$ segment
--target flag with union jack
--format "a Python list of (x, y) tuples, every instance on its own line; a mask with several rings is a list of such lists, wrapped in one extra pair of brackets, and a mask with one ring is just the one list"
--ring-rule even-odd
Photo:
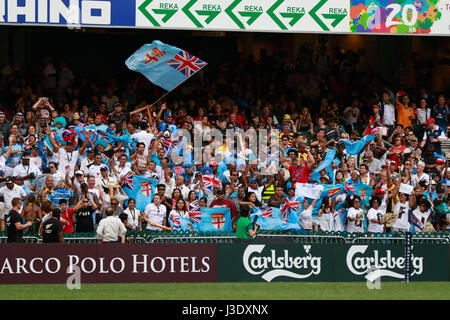
[(185, 167), (179, 166), (177, 166), (173, 168), (173, 170), (176, 176), (182, 175), (186, 174), (186, 172), (184, 168)]
[(189, 219), (179, 216), (172, 215), (168, 220), (170, 225), (173, 230), (182, 231), (191, 230), (192, 232), (191, 227), (192, 225)]
[(172, 150), (176, 147), (177, 143), (178, 142), (171, 139), (162, 139), (162, 141), (161, 142), (165, 151), (165, 156), (166, 156), (171, 153)]
[(206, 189), (213, 191), (213, 186), (216, 185), (220, 186), (221, 189), (222, 187), (222, 181), (211, 174), (212, 175), (203, 175), (202, 177), (203, 183)]
[(124, 188), (125, 187), (130, 188), (128, 189), (134, 190), (133, 183), (132, 184), (132, 179), (134, 175), (132, 172), (128, 172), (121, 180), (119, 183), (120, 187)]
[(146, 44), (139, 49), (124, 62), (130, 70), (142, 73), (149, 81), (169, 91), (170, 91), (205, 67), (208, 64), (195, 56), (182, 49), (169, 45), (165, 44), (157, 40), (150, 44)]
[(268, 207), (262, 210), (262, 217), (267, 218), (273, 218), (273, 211), (271, 207)]
[(196, 222), (200, 223), (201, 221), (201, 210), (199, 204), (197, 200), (196, 200), (192, 202), (191, 202), (188, 207), (188, 212), (190, 219), (191, 217), (193, 221)]

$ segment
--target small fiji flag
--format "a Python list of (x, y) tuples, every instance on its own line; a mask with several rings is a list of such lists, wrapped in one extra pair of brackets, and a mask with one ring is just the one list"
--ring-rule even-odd
[(181, 227), (181, 223), (180, 218), (179, 216), (174, 216), (171, 218), (174, 228), (179, 228)]
[(345, 186), (344, 184), (346, 190), (352, 192), (354, 194), (356, 194), (356, 189), (355, 184), (351, 183), (350, 185), (348, 182), (349, 181), (345, 182)]

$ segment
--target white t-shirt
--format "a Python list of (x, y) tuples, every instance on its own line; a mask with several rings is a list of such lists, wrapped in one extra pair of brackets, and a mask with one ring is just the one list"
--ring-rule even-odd
[(352, 124), (356, 124), (357, 123), (360, 112), (359, 108), (356, 107), (354, 108), (350, 106), (345, 109), (343, 113), (345, 116), (347, 121)]
[(12, 204), (11, 202), (13, 198), (21, 198), (21, 199), (27, 195), (23, 188), (22, 187), (15, 184), (14, 183), (14, 187), (10, 190), (7, 186), (3, 186), (0, 190), (0, 195), (2, 195), (4, 199), (5, 207), (6, 212), (9, 212), (12, 208)]
[(70, 170), (69, 177), (72, 177), (74, 174), (75, 166), (78, 160), (79, 155), (78, 151), (67, 152), (64, 148), (60, 148), (57, 153), (59, 158), (58, 163), (59, 163), (58, 167), (58, 171), (64, 174), (65, 176), (66, 172), (66, 166), (68, 165), (70, 166)]
[(262, 202), (262, 194), (264, 187), (265, 186), (259, 186), (258, 189), (253, 189), (250, 187), (249, 186), (247, 192), (254, 192), (256, 196), (258, 201)]
[(411, 180), (412, 186), (415, 186), (422, 181), (426, 181), (428, 183), (430, 182), (430, 178), (428, 174), (424, 173), (422, 173), (422, 175), (420, 177), (416, 174), (412, 175)]
[[(161, 204), (161, 205), (157, 206), (153, 203), (151, 203), (146, 206), (144, 212), (149, 220), (150, 219), (151, 221), (160, 225), (163, 225), (167, 210), (165, 206)], [(162, 229), (154, 226), (151, 226), (148, 222), (147, 225), (146, 229), (149, 230), (156, 230), (160, 231), (164, 229)]]
[(127, 214), (127, 221), (128, 225), (133, 226), (131, 227), (137, 228), (139, 225), (139, 220), (140, 212), (139, 210), (135, 208), (132, 210), (129, 209), (131, 208), (128, 208), (123, 212)]
[(373, 219), (380, 221), (385, 213), (385, 210), (383, 213), (383, 211), (379, 209), (377, 210), (373, 208), (370, 208), (367, 214), (368, 224), (368, 230), (369, 232), (378, 233), (383, 233), (384, 231), (384, 225), (382, 224), (372, 222)]
[(392, 225), (393, 228), (402, 229), (407, 231), (409, 229), (410, 225), (408, 221), (408, 215), (410, 207), (408, 202), (402, 203), (399, 200), (394, 206), (394, 213), (397, 217), (397, 218), (393, 226)]
[[(352, 221), (348, 220), (347, 229), (348, 233), (360, 232), (364, 232), (364, 228), (363, 221), (364, 217), (363, 215), (359, 221)], [(352, 207), (348, 210), (347, 216), (353, 218), (357, 218), (358, 214), (363, 214), (363, 210), (360, 208), (361, 209), (356, 209)]]
[[(425, 224), (427, 221), (427, 220), (431, 213), (431, 210), (426, 210), (428, 211), (422, 212), (418, 206), (413, 212), (414, 216), (418, 218), (421, 223), (421, 224), (425, 226)], [(419, 231), (422, 231), (422, 229), (421, 229), (416, 226), (414, 227), (417, 229), (419, 229)]]
[(94, 176), (99, 183), (101, 179), (101, 172), (100, 174), (101, 168), (105, 167), (109, 169), (105, 164), (102, 163), (98, 165), (92, 164), (90, 165), (88, 169), (87, 174), (90, 175)]
[(117, 164), (115, 168), (117, 172), (118, 176), (117, 178), (120, 180), (128, 173), (132, 170), (130, 168), (126, 163), (124, 167), (119, 168), (119, 164)]
[(384, 125), (388, 125), (390, 126), (394, 124), (395, 118), (395, 112), (396, 112), (394, 107), (391, 103), (387, 102), (389, 103), (384, 103), (384, 112), (382, 116), (383, 116), (383, 123)]
[[(39, 168), (33, 165), (24, 166), (23, 164), (20, 164), (14, 168), (13, 172), (13, 176), (19, 176), (23, 177), (31, 173), (34, 173), (35, 177), (40, 176), (41, 172)], [(28, 188), (30, 188), (31, 184), (31, 183), (30, 179), (26, 179), (25, 181), (24, 179), (24, 185)]]
[(189, 215), (187, 211), (184, 211), (180, 212), (176, 210), (171, 210), (169, 216), (170, 220), (173, 217), (178, 217), (189, 218)]
[(303, 210), (299, 215), (299, 224), (303, 229), (308, 230), (312, 230), (312, 214), (313, 206), (309, 205), (308, 209)]
[(41, 168), (42, 166), (42, 158), (40, 156), (32, 157), (30, 155), (30, 165), (32, 165), (38, 168)]
[(146, 132), (148, 131), (142, 130), (138, 132), (137, 132), (132, 135), (131, 134), (131, 139), (137, 139), (137, 141), (145, 144), (145, 148), (144, 155), (147, 156), (148, 154), (148, 150), (151, 143), (155, 136), (151, 133)]

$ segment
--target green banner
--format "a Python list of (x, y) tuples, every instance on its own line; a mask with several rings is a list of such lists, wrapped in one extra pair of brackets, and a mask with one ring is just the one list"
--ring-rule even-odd
[[(405, 247), (401, 244), (379, 245), (340, 245), (314, 244), (310, 245), (288, 244), (266, 244), (250, 243), (248, 244), (223, 244), (218, 246), (218, 281), (222, 282), (289, 281), (335, 281), (339, 282), (358, 281), (366, 282), (389, 281), (404, 281)], [(434, 245), (414, 245), (412, 250), (411, 263), (411, 281), (449, 281), (449, 258), (448, 245)]]

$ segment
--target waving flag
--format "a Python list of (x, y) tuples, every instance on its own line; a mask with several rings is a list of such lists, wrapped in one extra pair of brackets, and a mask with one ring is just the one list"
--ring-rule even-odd
[(320, 182), (320, 177), (326, 175), (330, 178), (332, 183), (334, 183), (334, 177), (333, 170), (331, 167), (331, 163), (335, 160), (336, 154), (336, 149), (331, 149), (327, 150), (325, 158), (321, 164), (314, 170), (311, 176), (314, 181)]
[(348, 181), (346, 181), (344, 185), (345, 190), (348, 191), (353, 194), (356, 195), (356, 191), (357, 191), (354, 183), (348, 183)]
[(281, 219), (286, 222), (293, 223), (298, 223), (298, 217), (297, 213), (301, 210), (300, 207), (300, 203), (297, 196), (296, 198), (295, 196), (290, 199), (286, 198), (284, 203), (282, 204), (281, 209)]
[(443, 162), (445, 163), (448, 159), (442, 155), (435, 152), (434, 153), (434, 158), (437, 158), (435, 159), (441, 161), (439, 162)]
[(159, 181), (150, 178), (146, 178), (135, 175), (131, 175), (132, 185), (132, 189), (127, 186), (124, 189), (125, 193), (127, 194), (129, 198), (134, 198), (136, 201), (136, 208), (141, 211), (144, 211), (146, 206), (151, 203), (156, 192), (156, 187)]
[(336, 197), (344, 191), (344, 184), (339, 184), (335, 185), (324, 185), (324, 188), (323, 195), (331, 198), (331, 200), (335, 199)]
[(356, 195), (360, 197), (361, 198), (361, 202), (364, 207), (364, 208), (368, 209), (370, 207), (370, 203), (369, 203), (372, 193), (372, 186), (371, 186), (364, 184), (356, 184), (355, 187), (356, 191)]
[(353, 142), (352, 142), (348, 139), (340, 139), (344, 144), (348, 154), (351, 155), (355, 155), (361, 152), (361, 151), (368, 142), (370, 142), (375, 139), (376, 135), (367, 135), (357, 141)]
[(176, 146), (177, 144), (177, 142), (172, 140), (173, 139), (163, 139), (161, 142), (165, 151), (165, 156), (169, 155)]
[(188, 213), (190, 218), (195, 222), (200, 223), (201, 221), (201, 209), (197, 200), (194, 200), (188, 207)]
[(262, 217), (267, 218), (273, 218), (273, 211), (271, 207), (267, 207), (269, 208), (266, 208), (261, 211), (262, 215)]
[(172, 90), (207, 65), (207, 63), (185, 51), (179, 48), (165, 44), (157, 40), (150, 44), (146, 44), (143, 46), (127, 59), (125, 63), (130, 70), (138, 72), (142, 74), (150, 81), (168, 91)]
[(197, 224), (198, 231), (209, 232), (232, 232), (231, 215), (230, 210), (226, 208), (201, 208), (201, 222)]
[(214, 185), (218, 185), (221, 187), (222, 187), (222, 183), (220, 179), (216, 178), (215, 176), (211, 174), (212, 175), (203, 175), (202, 177), (203, 183), (205, 187), (206, 188), (211, 191), (213, 191), (213, 187)]

